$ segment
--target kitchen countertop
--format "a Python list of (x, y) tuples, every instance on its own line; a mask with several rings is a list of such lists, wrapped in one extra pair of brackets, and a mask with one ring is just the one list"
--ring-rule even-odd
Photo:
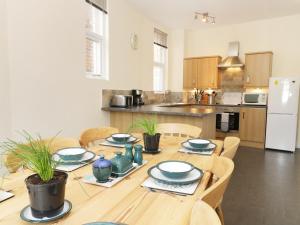
[(128, 108), (110, 107), (103, 107), (102, 109), (103, 111), (114, 112), (122, 112), (143, 113), (152, 114), (171, 115), (190, 116), (197, 117), (201, 117), (218, 112), (218, 110), (214, 108), (217, 107), (242, 107), (263, 108), (267, 108), (267, 106), (265, 105), (245, 105), (241, 104), (241, 105), (220, 104), (208, 105), (200, 104), (178, 103), (167, 103), (163, 104), (151, 105), (146, 105), (135, 107)]
[(122, 112), (143, 113), (151, 114), (172, 115), (187, 116), (198, 117), (203, 117), (211, 114), (215, 114), (216, 112), (213, 107), (206, 107), (202, 108), (190, 107), (191, 106), (185, 107), (180, 106), (176, 107), (166, 107), (162, 105), (145, 105), (141, 106), (128, 108), (108, 107), (103, 107), (102, 109), (103, 111), (116, 112)]

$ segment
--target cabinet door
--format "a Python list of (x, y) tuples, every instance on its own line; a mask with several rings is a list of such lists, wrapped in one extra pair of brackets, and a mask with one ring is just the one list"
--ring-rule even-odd
[(184, 62), (184, 69), (183, 84), (183, 88), (186, 89), (192, 89), (197, 87), (197, 59), (185, 59)]
[(219, 81), (218, 76), (219, 76), (218, 69), (219, 57), (208, 57), (206, 58), (199, 58), (198, 61), (198, 84), (198, 88), (218, 88)]
[(245, 141), (249, 141), (256, 142), (264, 143), (265, 139), (266, 116), (266, 109), (264, 108), (256, 108), (244, 107), (246, 108), (241, 108), (240, 115), (240, 129), (239, 131), (241, 140)]
[(245, 87), (267, 87), (269, 84), (269, 77), (271, 76), (272, 70), (272, 54), (273, 53), (270, 52), (266, 53), (260, 53), (246, 54), (245, 63), (245, 71), (246, 69), (245, 76)]

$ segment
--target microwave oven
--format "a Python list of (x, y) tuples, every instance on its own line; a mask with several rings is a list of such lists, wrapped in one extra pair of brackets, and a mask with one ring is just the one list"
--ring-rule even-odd
[(267, 97), (268, 97), (267, 93), (243, 93), (242, 98), (242, 104), (249, 105), (267, 105)]

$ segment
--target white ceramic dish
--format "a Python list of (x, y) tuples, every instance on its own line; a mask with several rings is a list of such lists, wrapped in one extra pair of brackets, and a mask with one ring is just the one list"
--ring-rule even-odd
[(130, 136), (128, 140), (125, 142), (118, 142), (116, 141), (111, 137), (106, 138), (106, 141), (113, 144), (117, 144), (122, 145), (128, 143), (132, 143), (136, 141), (137, 139), (136, 137)]
[(128, 141), (128, 140), (131, 136), (130, 134), (122, 133), (115, 133), (117, 134), (112, 134), (111, 136), (113, 140), (117, 142), (123, 142), (121, 143), (126, 142)]
[(157, 167), (161, 172), (161, 173), (168, 177), (173, 178), (181, 178), (187, 176), (189, 172), (191, 172), (194, 168), (195, 167), (191, 164), (183, 161), (169, 160), (170, 161), (165, 161), (158, 164), (157, 163)]

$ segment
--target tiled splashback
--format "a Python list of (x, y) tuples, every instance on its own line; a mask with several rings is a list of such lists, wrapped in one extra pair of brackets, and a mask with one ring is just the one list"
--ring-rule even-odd
[[(145, 91), (143, 92), (144, 100), (145, 104), (155, 104), (168, 103), (172, 102), (173, 103), (186, 102), (190, 101), (188, 99), (189, 96), (188, 92), (172, 92), (170, 91), (165, 93), (156, 93), (152, 91)], [(116, 90), (104, 89), (102, 92), (102, 106), (109, 106), (109, 104), (110, 100), (113, 95), (129, 95), (131, 94), (131, 90)]]

